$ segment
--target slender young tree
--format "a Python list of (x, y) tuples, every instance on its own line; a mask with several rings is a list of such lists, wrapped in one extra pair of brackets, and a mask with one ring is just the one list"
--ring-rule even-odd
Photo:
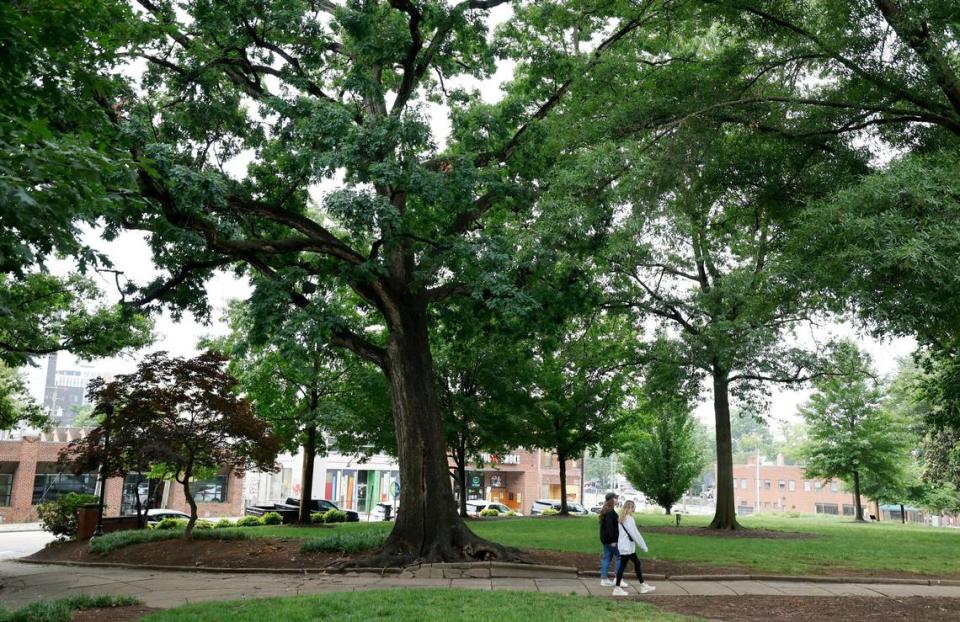
[[(372, 366), (325, 345), (315, 316), (296, 310), (281, 317), (270, 313), (261, 318), (258, 296), (249, 301), (231, 303), (228, 310), (231, 332), (226, 338), (200, 344), (231, 356), (228, 369), (238, 380), (239, 388), (289, 451), (302, 450), (303, 459), (298, 524), (309, 525), (316, 456), (325, 454), (328, 448), (324, 438), (331, 437), (339, 451), (356, 453), (389, 450), (395, 447), (387, 388), (382, 375)], [(266, 318), (277, 322), (265, 323)]]
[(624, 318), (601, 313), (594, 317), (576, 317), (560, 325), (559, 329), (533, 344), (525, 383), (531, 398), (529, 406), (522, 410), (521, 436), (523, 445), (551, 452), (556, 455), (559, 469), (561, 515), (568, 515), (567, 494), (567, 461), (581, 457), (586, 450), (598, 447), (611, 451), (623, 411), (624, 388), (629, 382), (630, 374), (627, 363), (636, 334)]
[(699, 389), (691, 385), (689, 376), (682, 368), (671, 362), (679, 349), (678, 344), (661, 341), (650, 349), (658, 354), (645, 369), (643, 384), (632, 395), (634, 403), (622, 433), (618, 435), (621, 441), (624, 474), (633, 485), (663, 508), (667, 515), (706, 467), (705, 451), (691, 410)]
[(864, 521), (861, 500), (863, 478), (869, 479), (871, 489), (875, 491), (895, 489), (902, 478), (904, 464), (908, 460), (907, 445), (909, 441), (904, 434), (905, 423), (883, 408), (883, 391), (871, 368), (869, 359), (850, 340), (838, 343), (833, 356), (836, 374), (813, 381), (816, 391), (800, 411), (808, 425), (808, 440), (803, 452), (807, 476), (828, 479), (839, 476), (852, 487), (855, 506), (855, 520)]

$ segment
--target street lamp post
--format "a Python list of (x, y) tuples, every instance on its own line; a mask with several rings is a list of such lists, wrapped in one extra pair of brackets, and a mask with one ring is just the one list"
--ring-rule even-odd
[(103, 535), (103, 519), (105, 500), (105, 481), (106, 483), (105, 469), (109, 447), (110, 435), (109, 420), (114, 411), (113, 404), (108, 402), (104, 406), (104, 420), (103, 424), (104, 434), (104, 452), (100, 467), (99, 479), (100, 487), (98, 519), (94, 537), (98, 537)]

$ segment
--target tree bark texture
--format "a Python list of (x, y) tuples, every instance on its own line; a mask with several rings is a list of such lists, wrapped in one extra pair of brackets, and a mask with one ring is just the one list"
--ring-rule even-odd
[(185, 498), (190, 508), (190, 518), (184, 532), (184, 539), (191, 539), (193, 529), (197, 521), (198, 513), (197, 505), (190, 489), (191, 473), (187, 471), (181, 483), (182, 485)]
[(466, 526), (458, 513), (450, 481), (444, 432), (434, 382), (433, 365), (429, 344), (426, 303), (414, 300), (396, 307), (400, 325), (391, 327), (386, 366), (396, 433), (401, 486), (399, 507), (396, 522), (380, 554), (372, 559), (356, 560), (350, 564), (394, 566), (418, 562), (444, 562), (470, 560), (505, 559), (515, 556), (503, 547), (476, 537)]
[(729, 396), (728, 371), (715, 366), (712, 373), (714, 398), (717, 456), (717, 499), (715, 515), (709, 527), (713, 529), (739, 529), (740, 526), (736, 519), (735, 494), (733, 478), (733, 464)]
[(860, 478), (858, 470), (853, 472), (854, 484), (854, 495), (855, 521), (864, 522), (863, 510), (861, 502), (860, 487)]
[(298, 524), (308, 526), (311, 522), (311, 509), (310, 504), (313, 497), (313, 485), (316, 449), (317, 427), (312, 423), (306, 426), (303, 448), (303, 459), (301, 485), (300, 504), (298, 514)]

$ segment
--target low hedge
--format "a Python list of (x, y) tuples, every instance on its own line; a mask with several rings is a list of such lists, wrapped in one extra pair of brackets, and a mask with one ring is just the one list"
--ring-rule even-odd
[(375, 531), (363, 531), (347, 532), (335, 531), (328, 536), (309, 539), (301, 546), (301, 553), (337, 551), (347, 553), (352, 553), (381, 547), (387, 536), (387, 532)]
[[(151, 542), (177, 539), (183, 537), (183, 528), (169, 529), (132, 530), (112, 532), (93, 539), (89, 543), (89, 550), (93, 553), (101, 555), (123, 547)], [(238, 529), (202, 529), (193, 531), (192, 538), (198, 540), (229, 540), (248, 539), (250, 535)]]

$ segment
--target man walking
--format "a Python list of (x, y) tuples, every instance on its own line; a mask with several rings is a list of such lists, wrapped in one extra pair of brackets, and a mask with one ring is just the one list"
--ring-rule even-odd
[[(614, 582), (609, 578), (609, 569), (612, 560), (619, 555), (617, 545), (619, 534), (618, 516), (614, 508), (618, 499), (618, 495), (612, 491), (605, 494), (605, 503), (599, 515), (600, 531), (600, 539), (603, 549), (603, 555), (600, 568), (601, 585), (607, 587), (614, 586)], [(620, 586), (624, 586), (622, 579)]]

